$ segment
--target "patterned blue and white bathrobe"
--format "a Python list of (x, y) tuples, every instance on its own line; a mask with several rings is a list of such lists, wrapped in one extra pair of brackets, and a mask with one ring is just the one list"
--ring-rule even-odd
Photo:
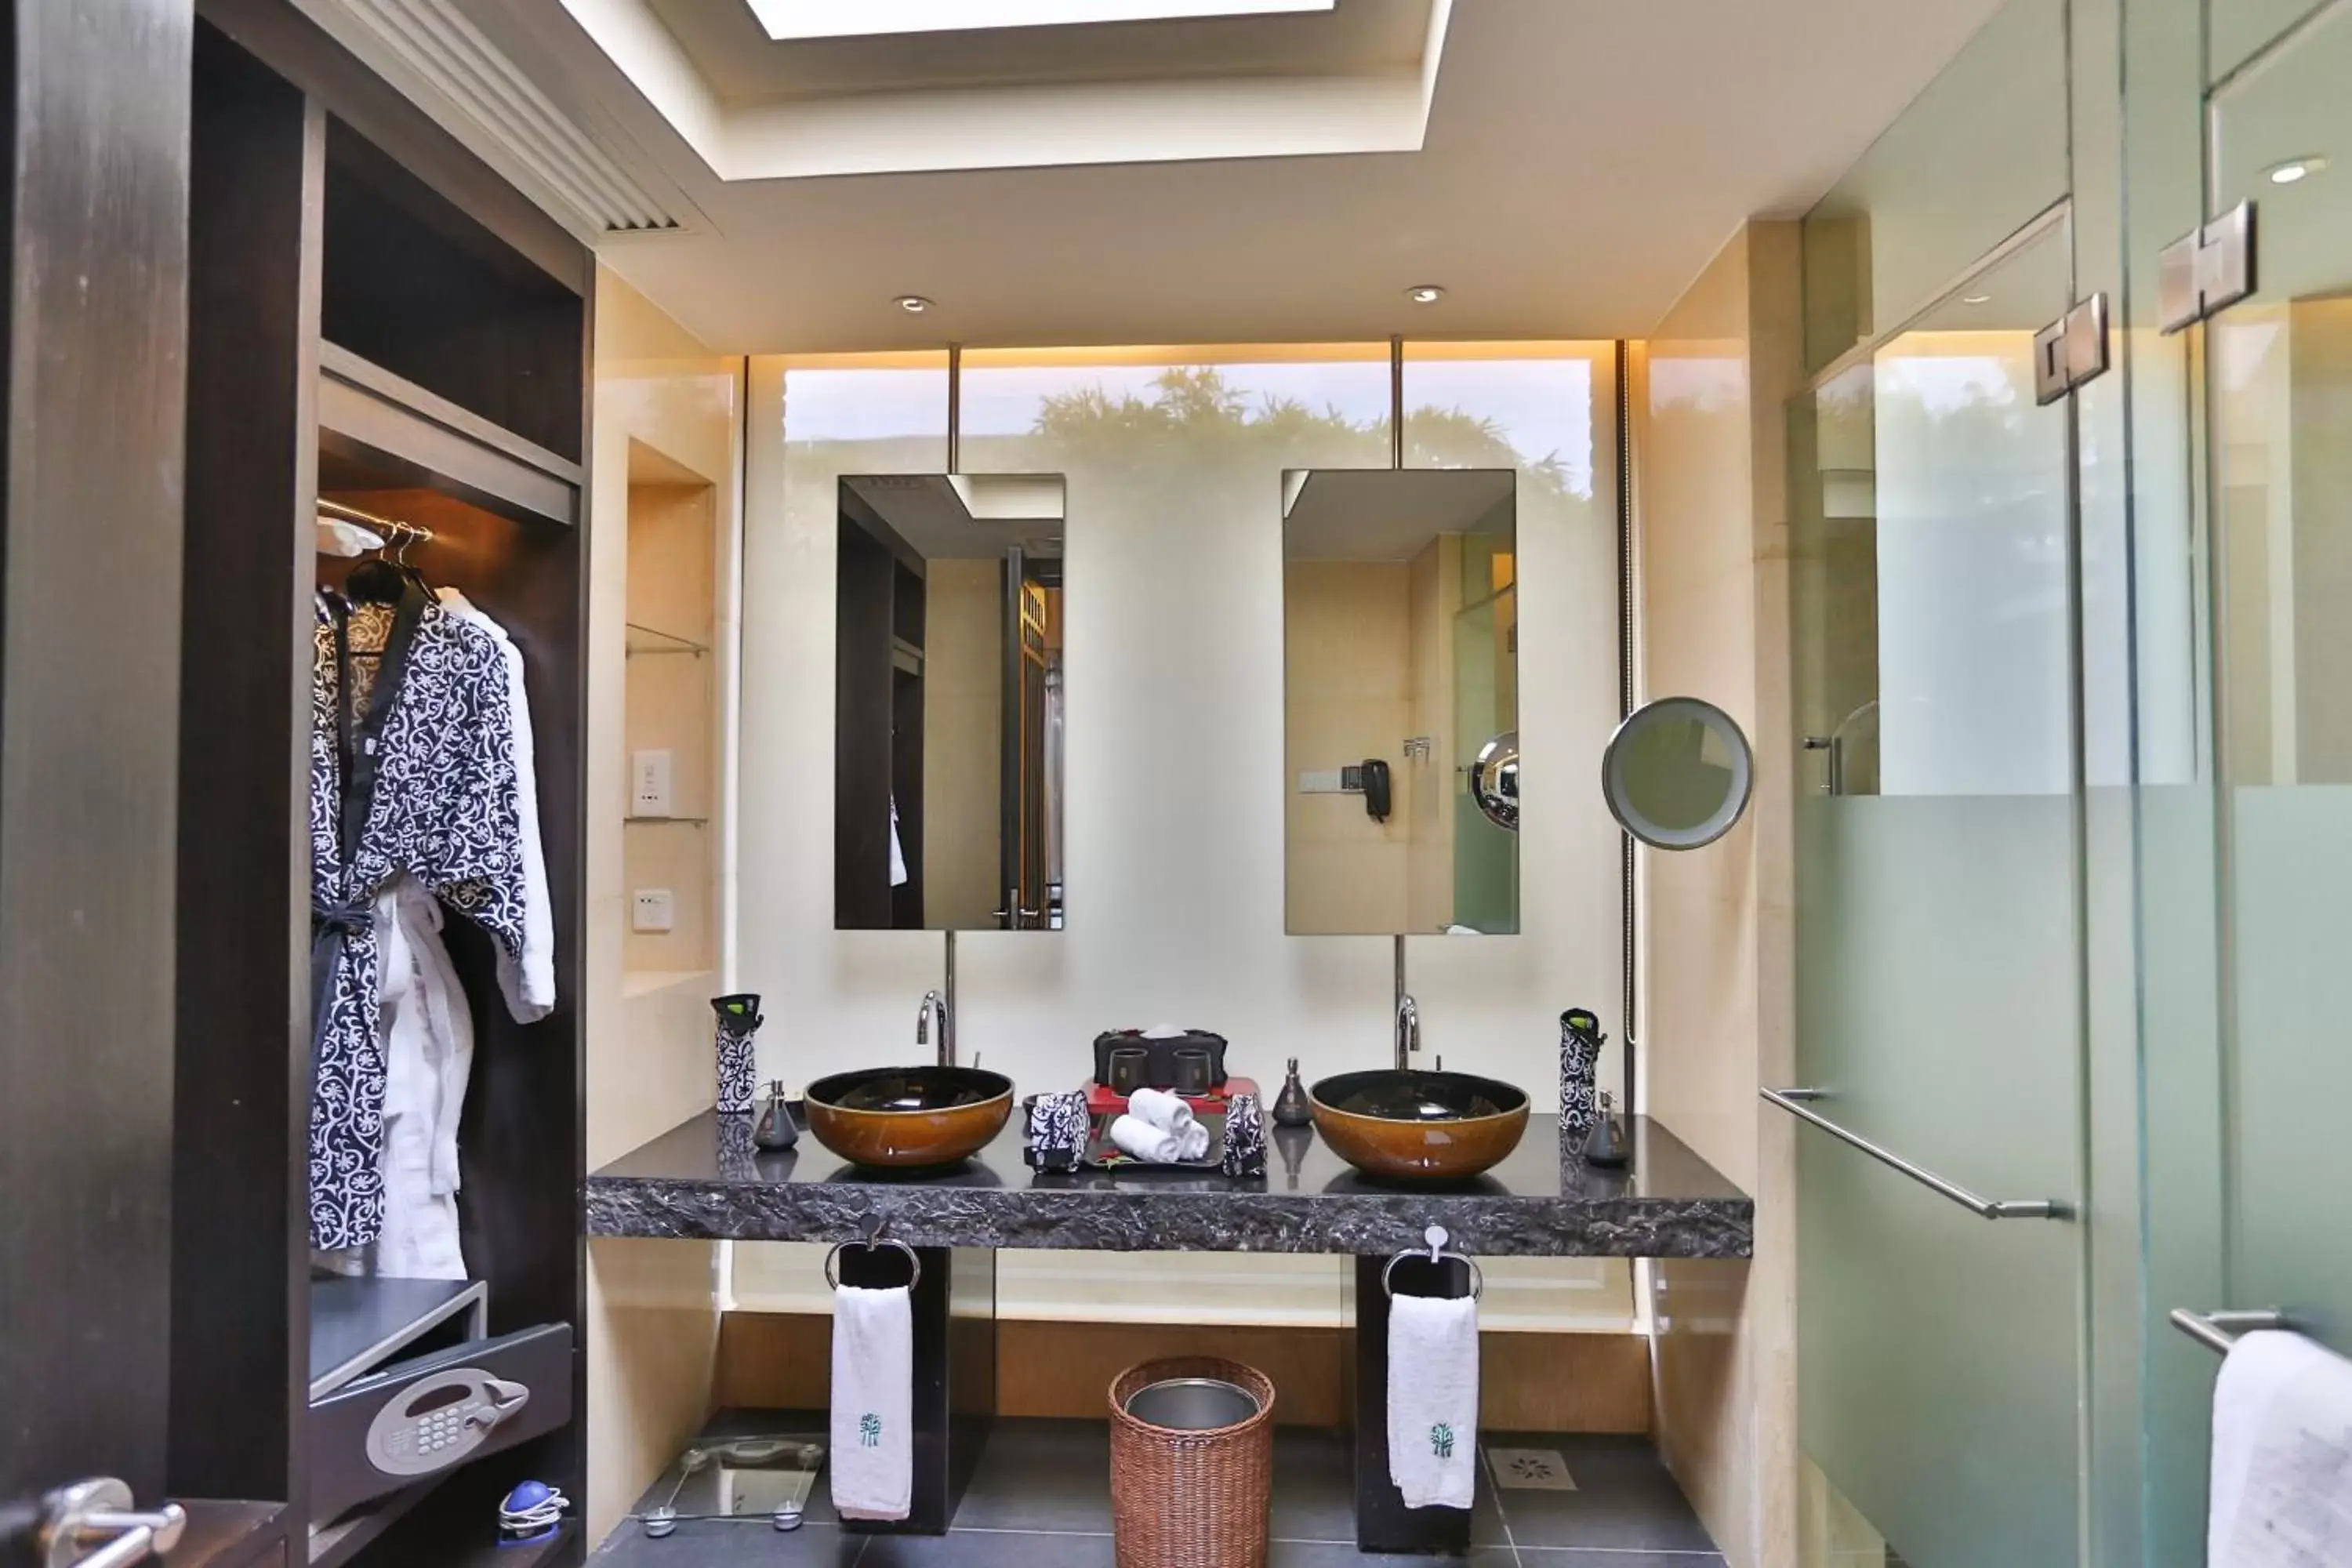
[[(377, 894), (403, 871), (487, 930), (507, 952), (519, 958), (526, 943), (524, 865), (506, 659), (496, 639), (410, 588), (397, 606), (372, 605), (324, 614), (315, 633), (310, 812), (312, 870), (314, 1043), (309, 1152), (311, 1246), (324, 1250), (373, 1243), (382, 1232), (386, 1197), (380, 1166), (386, 1071), (379, 1029), (379, 959), (372, 913)], [(380, 647), (371, 678), (364, 653)]]

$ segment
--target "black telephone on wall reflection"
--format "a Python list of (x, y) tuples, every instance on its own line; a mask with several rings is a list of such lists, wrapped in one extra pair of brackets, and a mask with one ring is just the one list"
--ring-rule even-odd
[(1376, 822), (1385, 823), (1391, 811), (1391, 784), (1390, 766), (1383, 759), (1365, 759), (1359, 768), (1367, 813)]

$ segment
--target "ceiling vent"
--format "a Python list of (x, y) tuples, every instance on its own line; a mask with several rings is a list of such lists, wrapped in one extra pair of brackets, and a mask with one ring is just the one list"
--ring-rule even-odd
[(303, 7), (331, 32), (404, 87), (426, 89), (471, 125), (445, 124), (485, 156), (537, 184), (541, 200), (561, 203), (577, 226), (593, 232), (629, 234), (680, 230), (684, 226), (528, 79), (525, 73), (448, 0), (307, 0)]

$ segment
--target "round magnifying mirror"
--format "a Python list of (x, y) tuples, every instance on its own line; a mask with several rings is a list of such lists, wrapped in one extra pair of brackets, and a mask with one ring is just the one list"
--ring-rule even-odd
[(1674, 697), (1649, 702), (1624, 720), (1608, 745), (1602, 762), (1604, 796), (1612, 814), (1630, 834), (1654, 847), (1684, 851), (1710, 844), (1729, 831), (1748, 806), (1753, 788), (1753, 758), (1749, 743), (1737, 723), (1721, 710), (1697, 698)]
[(1496, 734), (1481, 746), (1469, 768), (1469, 790), (1475, 803), (1489, 820), (1508, 832), (1517, 832), (1519, 813), (1518, 781), (1520, 756), (1517, 734), (1516, 730)]

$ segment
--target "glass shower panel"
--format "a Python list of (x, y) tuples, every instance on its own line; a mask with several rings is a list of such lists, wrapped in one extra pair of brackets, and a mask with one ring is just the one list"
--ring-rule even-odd
[(2209, 326), (2207, 364), (2214, 529), (2217, 744), (2225, 908), (2224, 1220), (2231, 1301), (2175, 1305), (2282, 1307), (2334, 1348), (2352, 1353), (2352, 1249), (2315, 1239), (2344, 1235), (2343, 1196), (2352, 1190), (2352, 1140), (2344, 1135), (2352, 1084), (2344, 1019), (2352, 1016), (2352, 965), (2344, 961), (2352, 919), (2352, 7), (2339, 3), (2217, 93), (2210, 109), (2214, 209), (2254, 198), (2259, 208), (2261, 292)]
[(1803, 219), (1806, 366), (1816, 371), (1905, 322), (1979, 258), (2069, 191), (2066, 0), (2008, 0)]
[[(1821, 1115), (1990, 1199), (2079, 1201), (2081, 1039), (2072, 479), (2066, 408), (2034, 405), (2031, 339), (2069, 302), (2069, 238), (2062, 213), (2032, 230), (1901, 332), (1830, 374), (1792, 424), (1801, 436), (1792, 579), (1797, 719), (1808, 738), (1797, 811), (1799, 1075), (1822, 1093)], [(2073, 1224), (2019, 1218), (1990, 1222), (1821, 1131), (1799, 1136), (1801, 1436), (1826, 1496), (1860, 1516), (1910, 1568), (2074, 1562), (2077, 1521), (2078, 1235)]]
[(2211, 81), (2221, 83), (2291, 27), (2321, 7), (2325, 0), (2222, 0), (2209, 5), (2209, 69)]

